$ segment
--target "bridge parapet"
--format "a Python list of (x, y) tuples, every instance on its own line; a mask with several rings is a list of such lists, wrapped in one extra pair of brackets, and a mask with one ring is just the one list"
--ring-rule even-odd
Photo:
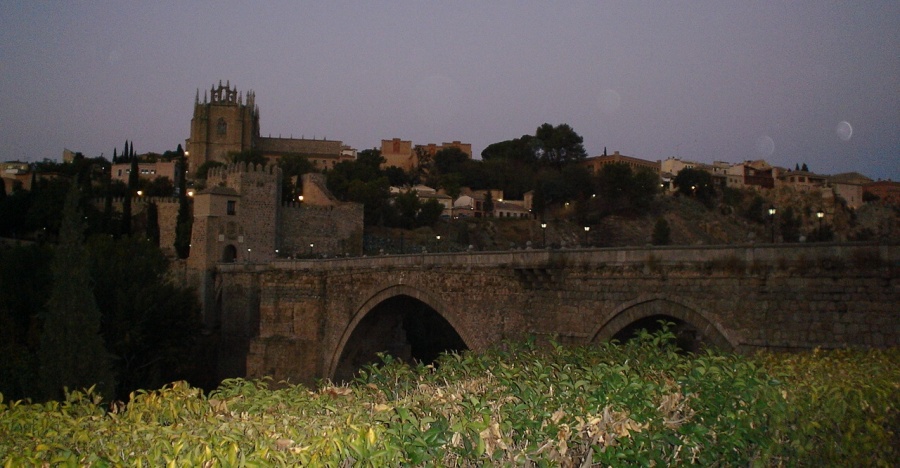
[[(615, 249), (532, 250), (466, 253), (443, 253), (306, 260), (276, 260), (265, 263), (219, 264), (216, 271), (219, 314), (223, 333), (230, 330), (229, 352), (244, 353), (232, 360), (234, 370), (244, 361), (245, 376), (268, 376), (310, 382), (318, 378), (333, 378), (346, 361), (380, 349), (409, 350), (433, 338), (455, 333), (467, 349), (480, 350), (508, 339), (535, 336), (564, 343), (584, 344), (616, 337), (638, 325), (654, 324), (658, 318), (674, 321), (709, 344), (745, 352), (761, 349), (795, 350), (827, 347), (900, 345), (900, 274), (900, 246), (858, 243), (731, 246), (654, 247)], [(447, 326), (439, 334), (428, 327), (443, 320)]]
[(547, 250), (529, 250), (415, 254), (317, 259), (279, 259), (259, 264), (219, 264), (220, 271), (235, 271), (272, 269), (285, 270), (333, 270), (367, 268), (373, 269), (460, 267), (557, 268), (595, 266), (622, 266), (645, 265), (654, 266), (735, 265), (742, 264), (748, 268), (777, 267), (781, 269), (794, 268), (812, 268), (825, 262), (840, 263), (844, 266), (866, 269), (885, 267), (900, 267), (900, 245), (887, 245), (863, 243), (836, 243), (832, 244), (800, 244), (725, 246), (682, 246)]

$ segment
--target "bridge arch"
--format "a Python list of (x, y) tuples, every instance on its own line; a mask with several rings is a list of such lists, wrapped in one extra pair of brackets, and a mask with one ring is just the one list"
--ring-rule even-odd
[(658, 319), (673, 320), (677, 326), (682, 326), (695, 332), (699, 335), (696, 339), (717, 348), (730, 351), (737, 349), (737, 342), (729, 331), (725, 328), (708, 313), (698, 308), (687, 306), (682, 299), (655, 296), (643, 296), (618, 306), (604, 323), (599, 326), (592, 335), (592, 342), (608, 340), (619, 337), (624, 333), (629, 333), (631, 327), (651, 324)]
[(441, 351), (453, 350), (458, 351), (470, 349), (471, 335), (460, 324), (454, 309), (448, 306), (435, 295), (407, 285), (399, 284), (382, 289), (360, 305), (343, 331), (339, 341), (331, 355), (327, 376), (336, 381), (349, 379), (358, 368), (361, 360), (368, 362), (374, 361), (374, 353), (386, 351), (401, 359), (431, 362)]

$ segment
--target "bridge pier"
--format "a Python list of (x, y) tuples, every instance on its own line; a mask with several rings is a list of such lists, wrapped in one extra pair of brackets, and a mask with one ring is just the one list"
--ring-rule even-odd
[(378, 350), (425, 360), (423, 349), (482, 350), (492, 345), (529, 336), (552, 337), (558, 342), (585, 345), (617, 336), (643, 320), (671, 318), (709, 345), (745, 353), (759, 349), (798, 350), (819, 347), (883, 347), (900, 345), (898, 326), (900, 251), (899, 247), (859, 244), (641, 248), (413, 255), (317, 260), (283, 260), (257, 265), (222, 264), (217, 267), (217, 309), (234, 355), (223, 371), (250, 377), (264, 376), (306, 383), (324, 378), (345, 377)]

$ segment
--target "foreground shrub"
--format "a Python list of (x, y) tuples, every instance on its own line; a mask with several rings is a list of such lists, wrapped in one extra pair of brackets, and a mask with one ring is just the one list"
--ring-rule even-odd
[(537, 466), (680, 465), (896, 465), (898, 384), (897, 351), (847, 351), (786, 355), (764, 354), (749, 358), (709, 352), (697, 355), (679, 355), (671, 345), (672, 335), (664, 331), (621, 345), (604, 344), (588, 347), (538, 347), (531, 344), (512, 344), (481, 354), (444, 355), (434, 366), (408, 367), (386, 356), (382, 365), (365, 368), (353, 384), (339, 387), (325, 385), (315, 392), (298, 385), (271, 389), (268, 381), (228, 380), (209, 395), (180, 382), (157, 391), (133, 393), (128, 403), (108, 405), (91, 392), (70, 392), (64, 401), (35, 405), (22, 402), (0, 402), (0, 454), (5, 466), (36, 465), (258, 466), (303, 464), (317, 466), (412, 466), (531, 465)]

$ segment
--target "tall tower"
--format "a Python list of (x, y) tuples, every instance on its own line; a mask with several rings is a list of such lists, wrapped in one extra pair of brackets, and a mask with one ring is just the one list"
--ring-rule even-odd
[(220, 80), (218, 87), (212, 86), (209, 91), (209, 101), (205, 90), (202, 103), (197, 90), (190, 135), (186, 142), (186, 147), (188, 154), (188, 170), (193, 174), (204, 162), (211, 161), (227, 163), (226, 155), (231, 152), (239, 152), (253, 148), (255, 139), (259, 138), (259, 111), (255, 103), (255, 92), (247, 91), (245, 104), (243, 93), (239, 94), (236, 88), (232, 89), (229, 81), (223, 86)]

